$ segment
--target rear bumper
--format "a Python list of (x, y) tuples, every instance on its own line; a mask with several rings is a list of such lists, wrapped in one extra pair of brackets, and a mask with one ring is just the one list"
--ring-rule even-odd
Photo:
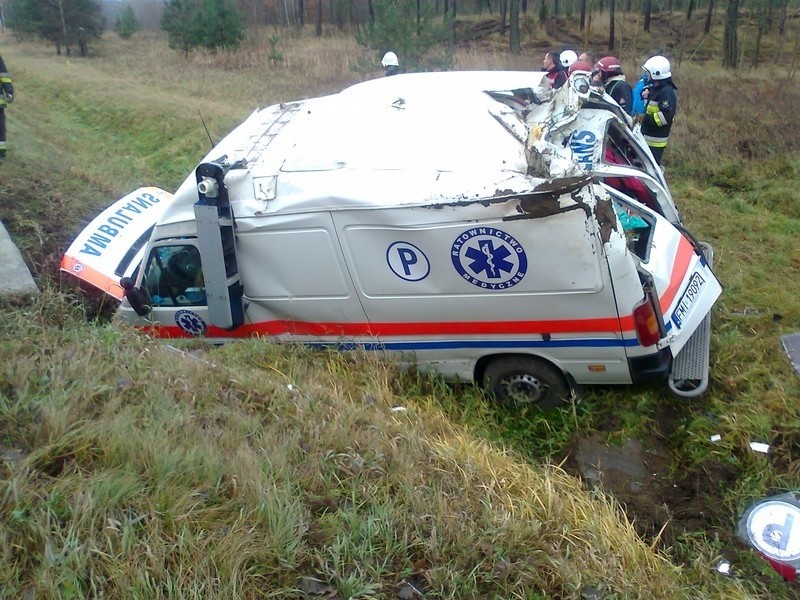
[(657, 382), (662, 382), (666, 380), (671, 369), (672, 363), (672, 354), (669, 347), (665, 347), (660, 350), (652, 354), (645, 356), (628, 358), (628, 363), (632, 381), (635, 384), (639, 384)]

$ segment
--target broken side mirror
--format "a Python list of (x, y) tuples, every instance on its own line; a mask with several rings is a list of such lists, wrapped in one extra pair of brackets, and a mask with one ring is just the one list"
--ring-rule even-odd
[(120, 281), (120, 286), (123, 288), (125, 297), (128, 301), (135, 313), (140, 316), (146, 316), (151, 312), (152, 308), (149, 303), (147, 296), (144, 291), (136, 287), (133, 279), (129, 277), (123, 277)]

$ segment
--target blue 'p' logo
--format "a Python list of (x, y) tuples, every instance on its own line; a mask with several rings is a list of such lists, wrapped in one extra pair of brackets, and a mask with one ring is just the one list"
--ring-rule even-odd
[(424, 252), (414, 245), (410, 243), (402, 241), (392, 243), (388, 248), (386, 255), (387, 263), (394, 274), (407, 281), (419, 281), (427, 277), (430, 272), (430, 263)]

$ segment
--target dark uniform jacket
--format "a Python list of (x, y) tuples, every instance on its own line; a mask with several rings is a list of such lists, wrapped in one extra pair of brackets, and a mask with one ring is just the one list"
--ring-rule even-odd
[(651, 148), (663, 148), (667, 145), (670, 131), (677, 109), (677, 88), (670, 78), (662, 81), (655, 81), (650, 89), (649, 96), (645, 101), (645, 112), (642, 124), (642, 133)]
[(0, 108), (6, 106), (9, 97), (13, 98), (13, 94), (14, 92), (11, 78), (9, 73), (8, 73), (2, 57), (0, 55), (0, 85), (2, 88), (2, 92), (0, 92)]
[(623, 75), (618, 75), (608, 79), (604, 84), (605, 90), (619, 105), (627, 114), (632, 114), (632, 89), (625, 79)]

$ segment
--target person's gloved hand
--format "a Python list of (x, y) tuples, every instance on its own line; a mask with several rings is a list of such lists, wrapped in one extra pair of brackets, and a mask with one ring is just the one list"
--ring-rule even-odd
[(632, 126), (637, 126), (635, 125), (640, 124), (643, 122), (644, 116), (643, 114), (637, 114), (633, 116), (633, 119)]
[(13, 93), (6, 93), (6, 97), (7, 101), (9, 104), (13, 102), (13, 101), (14, 96)]

